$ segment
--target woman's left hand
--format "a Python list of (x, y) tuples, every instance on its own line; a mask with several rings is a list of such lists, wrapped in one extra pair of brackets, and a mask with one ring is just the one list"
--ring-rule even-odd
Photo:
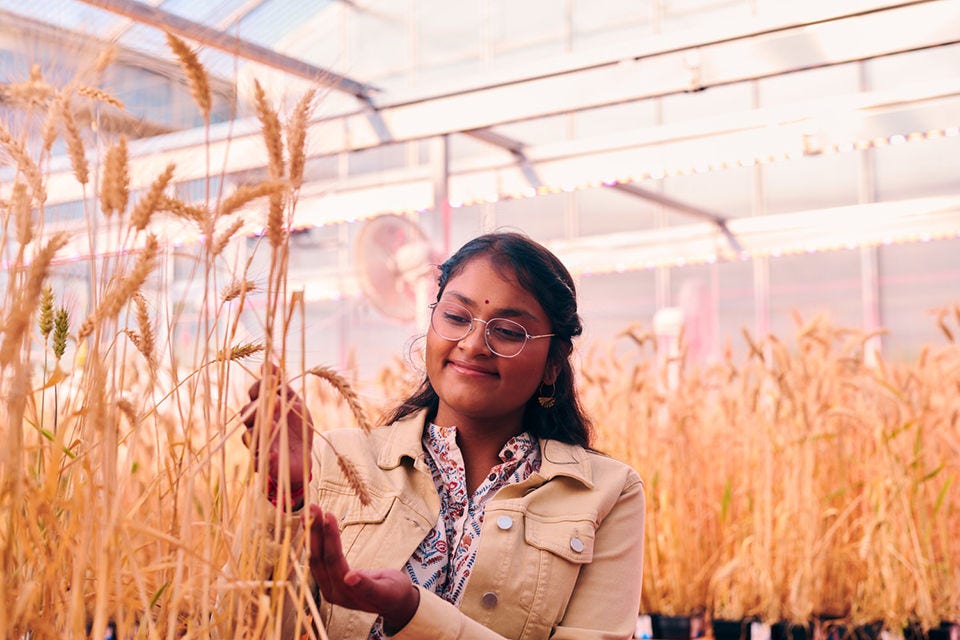
[(402, 571), (389, 569), (371, 570), (351, 569), (343, 555), (340, 534), (336, 518), (333, 514), (325, 513), (318, 505), (310, 505), (310, 569), (324, 599), (330, 603), (351, 609), (377, 613), (382, 616), (385, 630), (392, 635), (404, 627), (414, 615), (419, 605), (419, 592), (407, 576)]

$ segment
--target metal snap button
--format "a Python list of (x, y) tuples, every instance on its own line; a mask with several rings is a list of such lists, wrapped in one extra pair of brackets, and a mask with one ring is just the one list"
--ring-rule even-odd
[(582, 540), (577, 537), (573, 537), (570, 541), (570, 545), (571, 549), (578, 553), (584, 551), (584, 544)]
[(487, 592), (482, 595), (481, 599), (481, 603), (484, 608), (491, 609), (495, 607), (498, 602), (498, 598), (496, 594), (492, 592)]
[(507, 530), (512, 527), (513, 521), (511, 517), (506, 515), (502, 515), (497, 518), (497, 525), (499, 529), (503, 530)]

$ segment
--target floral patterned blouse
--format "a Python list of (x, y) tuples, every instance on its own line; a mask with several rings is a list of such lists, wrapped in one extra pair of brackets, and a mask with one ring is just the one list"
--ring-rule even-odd
[[(475, 561), (486, 502), (504, 486), (523, 481), (540, 468), (541, 461), (540, 450), (536, 439), (526, 432), (512, 438), (504, 445), (499, 454), (501, 462), (492, 468), (488, 476), (472, 495), (468, 495), (463, 457), (456, 441), (456, 427), (443, 427), (430, 424), (423, 435), (423, 446), (440, 499), (440, 510), (438, 522), (426, 536), (404, 567), (405, 572), (413, 582), (433, 592), (453, 604), (459, 604)], [(371, 630), (370, 640), (379, 640), (383, 637), (382, 622), (379, 618)]]

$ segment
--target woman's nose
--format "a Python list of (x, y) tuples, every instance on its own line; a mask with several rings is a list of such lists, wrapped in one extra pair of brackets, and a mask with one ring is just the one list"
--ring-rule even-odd
[(490, 353), (490, 349), (486, 343), (485, 334), (486, 326), (481, 322), (475, 319), (470, 332), (463, 338), (459, 342), (460, 347), (471, 352), (477, 352)]

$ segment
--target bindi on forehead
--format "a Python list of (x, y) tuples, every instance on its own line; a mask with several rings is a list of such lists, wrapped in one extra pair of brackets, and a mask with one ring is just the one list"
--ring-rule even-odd
[(485, 299), (484, 302), (485, 304), (489, 304), (491, 302), (487, 299)]

